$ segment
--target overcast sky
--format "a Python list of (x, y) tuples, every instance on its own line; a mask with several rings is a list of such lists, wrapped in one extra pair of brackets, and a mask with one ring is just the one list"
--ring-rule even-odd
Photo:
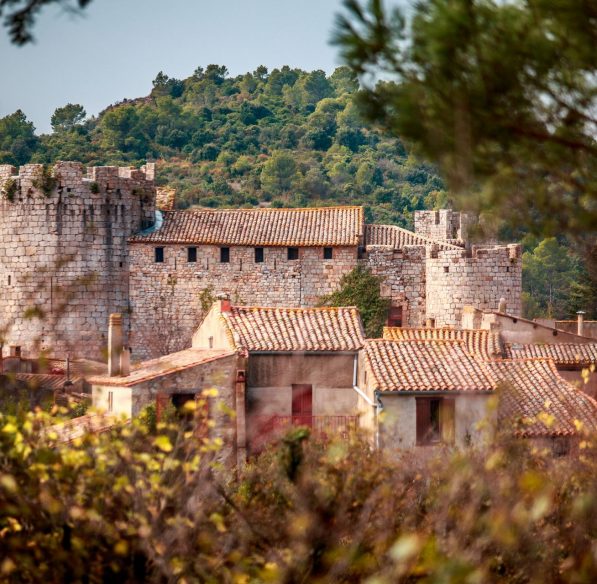
[(213, 63), (227, 66), (232, 75), (252, 71), (261, 63), (271, 69), (285, 64), (309, 70), (320, 69), (330, 72), (338, 65), (337, 49), (329, 45), (335, 15), (341, 8), (341, 0), (94, 0), (81, 18), (73, 17), (55, 8), (44, 10), (35, 27), (36, 44), (21, 48), (11, 45), (4, 30), (0, 35), (1, 82), (0, 97), (0, 117), (21, 108), (40, 132), (49, 131), (51, 115), (56, 108), (69, 102), (83, 104), (88, 114), (95, 114), (110, 104), (122, 99), (147, 95), (151, 88), (151, 82), (160, 70), (173, 77), (186, 78), (198, 67)]

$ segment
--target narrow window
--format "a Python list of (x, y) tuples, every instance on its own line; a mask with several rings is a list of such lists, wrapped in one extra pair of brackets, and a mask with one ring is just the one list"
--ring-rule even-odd
[(331, 247), (324, 247), (323, 250), (323, 259), (325, 260), (329, 260), (333, 259), (333, 248)]
[(155, 250), (155, 262), (158, 263), (163, 263), (164, 261), (164, 247), (156, 247)]
[(220, 250), (220, 263), (229, 263), (230, 261), (230, 248), (228, 247), (221, 247)]
[(11, 275), (8, 275), (8, 286), (11, 286)]
[(444, 266), (444, 271), (445, 273), (449, 273), (449, 266)]
[(187, 250), (187, 261), (190, 263), (196, 263), (197, 261), (197, 247), (188, 247)]
[(297, 247), (288, 247), (288, 260), (298, 260), (299, 255), (299, 251)]
[(258, 247), (259, 248), (255, 248), (255, 263), (263, 263), (264, 261), (264, 248)]
[(113, 392), (111, 391), (109, 392), (108, 393), (108, 410), (109, 412), (113, 412)]

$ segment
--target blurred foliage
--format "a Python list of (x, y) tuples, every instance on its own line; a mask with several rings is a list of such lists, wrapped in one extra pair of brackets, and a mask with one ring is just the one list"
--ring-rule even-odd
[(597, 4), (572, 0), (422, 0), (407, 14), (396, 8), (386, 11), (381, 0), (345, 0), (345, 12), (338, 16), (334, 41), (339, 45), (345, 61), (365, 86), (356, 99), (363, 116), (409, 143), (417, 153), (438, 164), (460, 206), (476, 210), (488, 210), (516, 226), (543, 236), (567, 235), (585, 257), (594, 286), (597, 281), (597, 117), (597, 51)]
[(593, 582), (597, 577), (597, 445), (594, 437), (584, 436), (577, 455), (555, 459), (549, 450), (520, 441), (501, 440), (488, 451), (435, 450), (391, 456), (371, 449), (358, 437), (322, 444), (308, 438), (307, 429), (295, 429), (273, 449), (233, 472), (220, 466), (218, 441), (198, 438), (191, 430), (183, 434), (176, 423), (157, 422), (153, 432), (141, 418), (115, 427), (112, 431), (61, 444), (42, 412), (35, 412), (19, 424), (13, 417), (0, 414), (0, 580), (7, 582), (377, 582), (381, 583), (412, 582)]

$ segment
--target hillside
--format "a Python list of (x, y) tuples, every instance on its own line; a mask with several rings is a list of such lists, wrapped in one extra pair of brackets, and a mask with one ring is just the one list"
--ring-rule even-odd
[(416, 160), (399, 140), (387, 137), (361, 120), (352, 101), (358, 85), (348, 69), (342, 66), (327, 77), (323, 71), (308, 72), (287, 67), (269, 71), (264, 67), (237, 77), (229, 77), (225, 67), (210, 65), (205, 69), (199, 68), (185, 80), (172, 79), (159, 72), (150, 96), (122, 102), (106, 109), (96, 118), (88, 119), (80, 106), (69, 105), (57, 110), (52, 119), (53, 133), (36, 137), (32, 126), (21, 111), (0, 120), (0, 163), (52, 162), (58, 159), (78, 160), (91, 164), (137, 164), (148, 159), (159, 161), (158, 182), (177, 188), (179, 206), (253, 206), (266, 203), (275, 206), (300, 206), (338, 204), (363, 204), (367, 206), (368, 219), (410, 226), (414, 209), (431, 208), (445, 203), (443, 184), (433, 167)]

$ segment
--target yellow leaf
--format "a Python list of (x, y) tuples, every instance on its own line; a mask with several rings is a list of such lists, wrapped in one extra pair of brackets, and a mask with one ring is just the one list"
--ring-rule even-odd
[(0, 476), (0, 485), (7, 491), (12, 492), (16, 492), (18, 487), (16, 481), (12, 475), (4, 474)]
[(169, 438), (166, 436), (162, 435), (157, 437), (156, 437), (154, 441), (154, 445), (164, 452), (172, 452), (173, 448)]

